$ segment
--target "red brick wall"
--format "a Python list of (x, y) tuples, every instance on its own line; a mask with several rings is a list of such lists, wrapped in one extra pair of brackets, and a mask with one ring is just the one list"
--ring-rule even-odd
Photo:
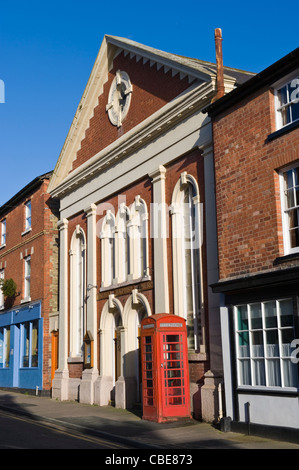
[[(73, 170), (77, 168), (83, 163), (127, 132), (177, 96), (190, 86), (187, 78), (180, 80), (179, 75), (172, 77), (170, 71), (165, 74), (163, 68), (158, 71), (155, 66), (150, 67), (150, 63), (143, 64), (142, 59), (137, 63), (135, 58), (131, 59), (122, 53), (114, 61), (113, 68), (108, 74), (108, 81), (105, 83), (102, 95), (99, 95), (98, 104), (94, 110), (94, 114), (90, 121), (90, 125), (85, 134), (85, 137), (81, 143), (81, 148), (77, 154), (77, 158), (73, 163)], [(110, 123), (106, 108), (110, 87), (113, 80), (118, 69), (125, 71), (129, 74), (130, 79), (133, 86), (133, 90), (129, 112), (123, 122), (122, 126), (118, 128)]]
[(273, 261), (278, 257), (283, 255), (282, 226), (278, 171), (281, 167), (298, 159), (299, 129), (294, 130), (271, 141), (267, 141), (267, 136), (275, 130), (274, 96), (272, 90), (264, 89), (215, 118), (213, 125), (215, 164), (219, 258), (220, 279), (226, 279), (273, 269)]
[[(31, 278), (30, 293), (31, 301), (42, 301), (42, 315), (44, 323), (43, 354), (43, 383), (44, 389), (51, 389), (51, 341), (49, 329), (49, 313), (57, 311), (58, 270), (58, 257), (57, 240), (58, 236), (57, 223), (57, 209), (47, 193), (48, 180), (44, 180), (39, 188), (35, 190), (9, 211), (0, 220), (6, 219), (7, 227), (6, 246), (0, 250), (0, 267), (5, 268), (5, 279), (11, 278), (17, 283), (17, 291), (21, 293), (15, 299), (14, 304), (6, 307), (19, 306), (24, 296), (24, 256), (31, 255)], [(25, 210), (24, 203), (31, 199), (32, 230), (22, 235), (25, 227)]]

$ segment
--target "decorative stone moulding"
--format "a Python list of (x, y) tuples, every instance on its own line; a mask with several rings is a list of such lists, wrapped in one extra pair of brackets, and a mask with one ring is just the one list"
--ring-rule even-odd
[(128, 75), (126, 72), (118, 70), (114, 79), (111, 85), (108, 98), (108, 104), (106, 105), (106, 109), (108, 112), (108, 116), (112, 124), (118, 127), (122, 125), (123, 120), (126, 116), (128, 112), (130, 106), (132, 90), (132, 86)]

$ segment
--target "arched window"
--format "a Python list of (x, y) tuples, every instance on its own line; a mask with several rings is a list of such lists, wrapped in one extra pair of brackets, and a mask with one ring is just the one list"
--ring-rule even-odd
[(102, 287), (107, 287), (113, 284), (113, 280), (115, 279), (116, 275), (115, 242), (115, 217), (113, 213), (108, 209), (106, 215), (103, 220), (102, 231), (100, 235), (101, 239), (101, 256), (102, 260), (101, 264), (102, 272)]
[(182, 316), (186, 319), (188, 335), (188, 349), (193, 350), (199, 349), (201, 328), (201, 290), (202, 286), (201, 271), (201, 234), (199, 192), (196, 180), (184, 171), (173, 192), (171, 215), (172, 214), (173, 259), (174, 304), (174, 308), (175, 314)]
[(116, 254), (116, 270), (117, 282), (120, 283), (125, 282), (129, 277), (131, 271), (130, 254), (131, 256), (130, 240), (129, 227), (130, 215), (130, 211), (128, 207), (123, 203), (120, 206), (116, 219), (116, 242), (115, 246)]
[(86, 288), (86, 243), (84, 231), (83, 231), (78, 224), (73, 234), (71, 242), (70, 258), (70, 323), (71, 333), (70, 337), (71, 343), (71, 356), (74, 357), (82, 356), (83, 352), (83, 342), (85, 323), (85, 310)]
[(137, 195), (131, 209), (130, 235), (131, 241), (131, 279), (135, 279), (147, 277), (149, 276), (148, 249), (148, 216), (147, 207), (145, 201), (138, 196)]

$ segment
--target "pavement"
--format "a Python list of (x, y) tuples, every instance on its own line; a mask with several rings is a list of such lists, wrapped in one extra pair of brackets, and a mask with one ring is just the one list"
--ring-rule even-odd
[(18, 415), (23, 415), (37, 421), (51, 424), (60, 428), (72, 429), (85, 435), (97, 436), (123, 445), (124, 449), (128, 447), (135, 449), (154, 449), (158, 450), (193, 449), (299, 449), (299, 444), (263, 438), (251, 435), (232, 432), (223, 432), (216, 426), (191, 419), (186, 419), (164, 423), (159, 423), (143, 420), (141, 416), (141, 410), (129, 410), (117, 409), (112, 406), (101, 406), (84, 404), (73, 401), (60, 401), (51, 398), (4, 390), (0, 390), (0, 409)]

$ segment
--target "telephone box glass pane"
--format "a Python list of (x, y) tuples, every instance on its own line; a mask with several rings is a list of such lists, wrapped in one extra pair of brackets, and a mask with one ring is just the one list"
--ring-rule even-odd
[(153, 359), (152, 340), (152, 336), (144, 336), (143, 339), (143, 369), (144, 367), (143, 374), (144, 400), (144, 406), (153, 406), (154, 402), (153, 383)]
[(163, 358), (164, 372), (165, 404), (166, 406), (179, 405), (185, 405), (185, 381), (184, 374), (183, 349), (182, 334), (163, 334)]

